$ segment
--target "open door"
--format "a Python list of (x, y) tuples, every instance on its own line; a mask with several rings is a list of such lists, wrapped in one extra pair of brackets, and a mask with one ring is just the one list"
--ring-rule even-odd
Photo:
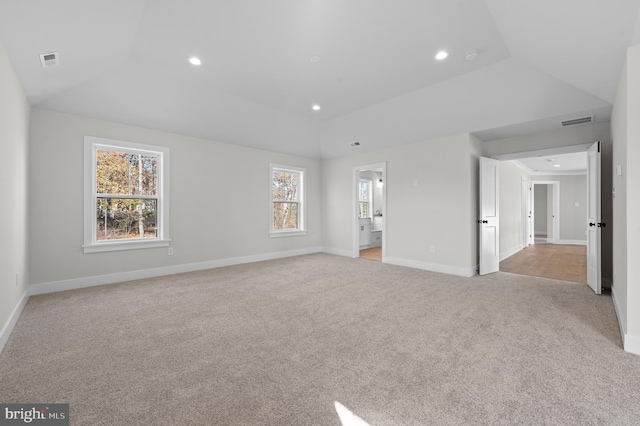
[(587, 152), (587, 260), (587, 283), (593, 289), (596, 294), (601, 294), (601, 230), (606, 224), (601, 222), (601, 164), (600, 143), (598, 140)]
[(490, 158), (480, 157), (480, 174), (479, 179), (480, 183), (479, 194), (480, 217), (478, 223), (480, 228), (479, 237), (479, 255), (480, 259), (479, 270), (480, 276), (499, 271), (499, 167), (499, 161)]

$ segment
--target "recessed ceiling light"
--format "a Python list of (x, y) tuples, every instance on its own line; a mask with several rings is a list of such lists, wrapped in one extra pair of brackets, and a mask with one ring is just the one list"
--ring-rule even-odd
[(310, 58), (311, 63), (312, 62), (317, 63), (321, 61), (321, 57), (316, 55), (312, 56)]
[(435, 59), (438, 60), (443, 60), (448, 57), (448, 52), (444, 51), (440, 51), (435, 55)]
[(560, 167), (560, 165), (558, 164), (556, 164), (552, 167)]
[(200, 59), (196, 57), (191, 57), (189, 60), (189, 62), (193, 65), (201, 65), (201, 63), (202, 63)]
[(322, 108), (320, 106), (316, 104), (317, 105), (313, 105), (312, 108), (314, 111), (318, 111)]

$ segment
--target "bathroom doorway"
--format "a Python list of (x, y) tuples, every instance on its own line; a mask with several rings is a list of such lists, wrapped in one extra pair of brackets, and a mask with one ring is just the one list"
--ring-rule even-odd
[(373, 164), (354, 167), (353, 172), (354, 227), (353, 240), (353, 257), (360, 257), (384, 262), (386, 254), (386, 240), (385, 236), (386, 224), (386, 163)]

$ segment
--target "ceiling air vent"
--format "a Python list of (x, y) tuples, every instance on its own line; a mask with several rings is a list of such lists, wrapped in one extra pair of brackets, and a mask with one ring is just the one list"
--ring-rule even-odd
[(579, 124), (590, 123), (594, 121), (595, 116), (591, 115), (593, 116), (590, 116), (574, 119), (563, 121), (561, 123), (563, 127), (575, 125)]
[(52, 53), (41, 54), (40, 56), (40, 60), (43, 68), (46, 68), (58, 65), (59, 63), (59, 57), (58, 52), (50, 52)]
[(357, 147), (361, 145), (359, 141), (356, 141), (351, 143), (348, 145), (351, 147)]

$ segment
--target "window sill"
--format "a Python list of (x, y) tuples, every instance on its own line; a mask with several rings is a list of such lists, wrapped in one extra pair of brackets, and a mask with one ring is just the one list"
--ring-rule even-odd
[(269, 234), (270, 238), (288, 237), (293, 236), (299, 236), (306, 235), (308, 231), (302, 230), (296, 230), (294, 231), (286, 231), (270, 232)]
[(170, 246), (171, 240), (154, 240), (152, 241), (133, 241), (125, 242), (121, 241), (113, 242), (107, 242), (87, 245), (83, 245), (83, 253), (92, 253), (114, 251), (130, 250), (163, 247)]

